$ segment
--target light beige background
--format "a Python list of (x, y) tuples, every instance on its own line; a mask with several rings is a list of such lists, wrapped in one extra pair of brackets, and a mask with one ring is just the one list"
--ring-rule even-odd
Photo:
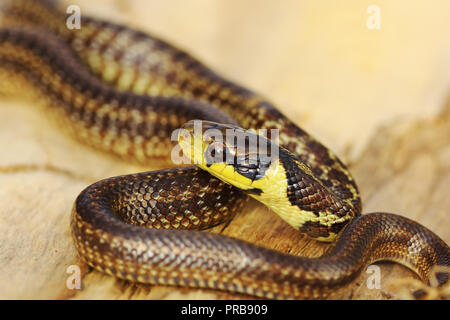
[[(101, 17), (153, 33), (185, 49), (225, 76), (265, 95), (289, 117), (340, 155), (349, 164), (361, 189), (365, 212), (381, 210), (403, 214), (420, 221), (450, 243), (448, 207), (450, 149), (449, 112), (445, 112), (450, 73), (450, 1), (413, 1), (253, 0), (167, 0), (149, 1), (79, 0), (66, 3), (80, 5), (83, 14)], [(83, 290), (75, 292), (65, 289), (65, 267), (78, 263), (68, 227), (70, 209), (77, 194), (90, 183), (104, 177), (148, 169), (125, 163), (80, 145), (65, 136), (28, 102), (9, 102), (2, 100), (0, 104), (0, 260), (0, 298), (220, 298), (214, 292), (130, 285), (95, 272), (84, 273)], [(262, 207), (253, 205), (226, 229), (224, 233), (294, 254), (318, 256), (325, 246), (307, 240)], [(364, 273), (341, 297), (347, 298), (399, 298), (399, 292), (387, 286), (391, 279), (413, 277), (412, 273), (399, 266), (383, 264), (382, 290), (366, 290)], [(368, 5), (378, 5), (381, 11), (381, 29), (367, 29)]]

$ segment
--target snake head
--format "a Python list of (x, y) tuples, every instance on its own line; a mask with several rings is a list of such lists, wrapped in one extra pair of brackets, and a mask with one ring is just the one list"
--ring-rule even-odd
[[(196, 165), (223, 181), (237, 187), (275, 211), (281, 218), (297, 229), (321, 241), (331, 241), (337, 233), (328, 231), (336, 219), (328, 220), (326, 216), (328, 214), (327, 208), (323, 207), (322, 218), (320, 222), (317, 211), (318, 206), (323, 204), (327, 195), (326, 190), (313, 175), (312, 171), (292, 154), (272, 141), (250, 130), (245, 130), (235, 126), (197, 120), (185, 123), (179, 133), (178, 141), (184, 154)], [(317, 232), (323, 229), (322, 233)]]
[(192, 120), (183, 125), (182, 130), (179, 131), (178, 141), (185, 155), (195, 164), (222, 180), (244, 190), (255, 190), (255, 182), (265, 177), (267, 172), (277, 160), (279, 146), (274, 143), (262, 135), (259, 135), (252, 130), (245, 130), (234, 125), (217, 123), (208, 121)]

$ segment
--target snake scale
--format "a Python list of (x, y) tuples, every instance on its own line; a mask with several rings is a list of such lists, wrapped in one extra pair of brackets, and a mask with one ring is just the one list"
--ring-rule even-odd
[[(172, 143), (170, 133), (190, 120), (199, 119), (235, 125), (243, 128), (279, 130), (279, 145), (285, 154), (282, 162), (285, 205), (302, 218), (291, 224), (312, 238), (332, 242), (326, 254), (318, 258), (298, 257), (267, 249), (244, 241), (206, 232), (194, 232), (228, 221), (245, 206), (248, 197), (247, 192), (220, 180), (196, 166), (168, 169), (109, 178), (90, 185), (78, 196), (73, 208), (71, 226), (75, 246), (81, 258), (91, 267), (119, 278), (145, 283), (217, 289), (267, 298), (288, 299), (327, 297), (330, 292), (351, 282), (367, 264), (381, 260), (396, 261), (415, 271), (423, 281), (428, 282), (434, 266), (448, 267), (450, 263), (450, 249), (444, 241), (423, 226), (402, 216), (386, 213), (361, 214), (361, 202), (356, 184), (344, 164), (327, 148), (288, 119), (263, 97), (221, 77), (190, 55), (157, 38), (123, 26), (83, 16), (80, 29), (70, 30), (65, 25), (67, 14), (52, 1), (1, 1), (0, 58), (0, 91), (5, 95), (27, 92), (60, 125), (75, 138), (98, 149), (144, 164), (169, 158)], [(439, 284), (448, 282), (448, 272), (435, 273)]]

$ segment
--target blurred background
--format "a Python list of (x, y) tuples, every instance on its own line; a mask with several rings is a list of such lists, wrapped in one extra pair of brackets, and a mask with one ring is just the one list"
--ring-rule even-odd
[[(267, 0), (231, 0), (227, 1), (189, 0), (148, 1), (144, 0), (108, 0), (86, 1), (77, 0), (69, 3), (78, 3), (85, 12), (123, 23), (153, 33), (189, 51), (214, 69), (227, 77), (264, 94), (290, 117), (338, 152), (351, 143), (356, 153), (378, 124), (401, 117), (421, 117), (435, 114), (447, 95), (450, 73), (450, 20), (448, 16), (450, 2), (443, 0), (430, 1), (418, 0), (409, 1), (319, 0), (285, 0), (278, 2)], [(380, 20), (373, 30), (367, 27), (376, 22), (377, 14)], [(378, 12), (369, 9), (375, 5)]]
[[(224, 76), (264, 95), (291, 119), (337, 153), (350, 168), (360, 188), (365, 212), (382, 210), (399, 213), (418, 221), (434, 231), (448, 243), (450, 239), (449, 197), (450, 177), (450, 111), (447, 101), (450, 78), (450, 2), (445, 0), (385, 0), (285, 0), (281, 1), (265, 0), (69, 0), (61, 3), (79, 5), (83, 14), (105, 19), (153, 34), (187, 51)], [(89, 184), (109, 176), (150, 169), (104, 155), (69, 139), (29, 102), (0, 100), (0, 248), (0, 298), (98, 298), (168, 298), (223, 298), (215, 292), (134, 285), (94, 272), (83, 271), (83, 291), (72, 291), (66, 288), (66, 267), (80, 264), (72, 244), (69, 226), (71, 206), (78, 193)], [(211, 230), (293, 254), (316, 256), (322, 254), (326, 247), (304, 237), (261, 206), (250, 206), (226, 228)], [(367, 290), (365, 273), (340, 297), (387, 299), (402, 297), (398, 291), (387, 286), (389, 280), (418, 278), (399, 265), (385, 264), (382, 268), (382, 290)]]

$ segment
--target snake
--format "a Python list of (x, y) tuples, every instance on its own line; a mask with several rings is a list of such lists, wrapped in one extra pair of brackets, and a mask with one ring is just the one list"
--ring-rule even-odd
[[(112, 177), (90, 184), (78, 195), (73, 206), (70, 224), (74, 245), (82, 261), (94, 269), (121, 279), (148, 284), (211, 289), (270, 299), (309, 299), (326, 298), (337, 289), (344, 288), (354, 280), (367, 265), (379, 261), (392, 261), (410, 268), (427, 284), (434, 275), (439, 285), (448, 284), (449, 272), (432, 272), (435, 267), (450, 267), (450, 248), (441, 238), (417, 222), (396, 214), (378, 212), (363, 214), (358, 188), (346, 165), (330, 150), (290, 120), (263, 96), (222, 77), (190, 54), (155, 36), (118, 24), (82, 15), (79, 28), (67, 28), (65, 8), (55, 1), (20, 0), (1, 3), (0, 54), (0, 89), (2, 96), (27, 96), (47, 114), (62, 130), (78, 141), (123, 159), (147, 165), (159, 160), (168, 165), (166, 169)], [(330, 243), (324, 255), (314, 258), (291, 255), (219, 234), (199, 231), (228, 222), (239, 212), (245, 209), (250, 198), (260, 201), (293, 227), (313, 239)], [(236, 141), (225, 141), (203, 134), (210, 129), (260, 139), (269, 145), (276, 155), (237, 149)], [(212, 162), (205, 156), (184, 166), (170, 163), (175, 149), (185, 154), (183, 159), (194, 160), (193, 154), (215, 156)], [(277, 133), (277, 139), (259, 134), (259, 129)], [(185, 132), (173, 140), (173, 131)], [(196, 121), (200, 121), (200, 131), (195, 133)]]

